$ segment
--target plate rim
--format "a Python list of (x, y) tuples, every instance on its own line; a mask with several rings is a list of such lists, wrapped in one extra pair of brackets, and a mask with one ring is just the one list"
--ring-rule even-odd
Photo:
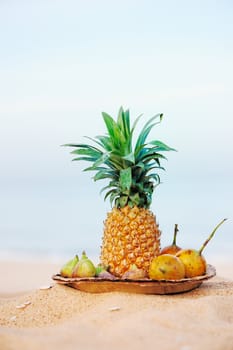
[(67, 284), (78, 282), (86, 282), (95, 283), (108, 282), (115, 283), (119, 282), (124, 283), (124, 282), (131, 283), (137, 283), (141, 284), (144, 283), (165, 284), (171, 283), (172, 284), (187, 283), (192, 282), (201, 282), (216, 276), (216, 270), (214, 266), (209, 264), (207, 264), (207, 270), (205, 275), (198, 276), (191, 278), (185, 278), (177, 280), (171, 280), (173, 279), (166, 280), (164, 279), (158, 280), (146, 278), (142, 279), (129, 279), (115, 278), (113, 279), (96, 277), (82, 278), (75, 277), (71, 278), (61, 276), (60, 274), (56, 274), (51, 277), (54, 281), (62, 283)]

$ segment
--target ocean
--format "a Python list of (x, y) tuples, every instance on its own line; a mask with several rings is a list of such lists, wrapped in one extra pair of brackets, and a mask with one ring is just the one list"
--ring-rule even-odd
[[(98, 260), (103, 232), (103, 223), (107, 212), (111, 210), (109, 203), (103, 200), (104, 196), (99, 194), (99, 187), (88, 179), (75, 188), (73, 179), (69, 184), (62, 183), (38, 184), (28, 184), (23, 186), (7, 187), (2, 191), (0, 205), (1, 214), (0, 231), (1, 238), (0, 259), (27, 257), (31, 258), (57, 260), (65, 259), (76, 254), (80, 255), (84, 249), (88, 255)], [(156, 215), (162, 232), (160, 245), (164, 246), (171, 243), (175, 222), (179, 228), (177, 239), (177, 244), (185, 248), (193, 248), (198, 249), (213, 229), (224, 217), (228, 217), (227, 221), (220, 227), (204, 252), (205, 256), (219, 255), (232, 256), (233, 240), (231, 218), (227, 216), (230, 214), (230, 195), (224, 196), (224, 207), (216, 204), (213, 192), (200, 198), (199, 193), (193, 187), (183, 186), (183, 193), (178, 186), (176, 191), (166, 184), (166, 190), (161, 187), (156, 196), (151, 209)]]

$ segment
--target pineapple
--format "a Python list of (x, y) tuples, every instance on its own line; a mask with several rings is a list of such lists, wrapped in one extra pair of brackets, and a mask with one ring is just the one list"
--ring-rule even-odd
[(167, 158), (159, 152), (175, 150), (162, 142), (157, 140), (146, 142), (148, 135), (153, 127), (162, 121), (162, 114), (158, 114), (148, 120), (140, 132), (134, 145), (133, 140), (134, 132), (140, 116), (136, 119), (131, 128), (129, 110), (124, 110), (121, 106), (116, 121), (104, 111), (102, 115), (107, 129), (107, 134), (93, 138), (88, 138), (92, 143), (69, 144), (65, 145), (75, 148), (71, 153), (77, 155), (73, 160), (78, 161), (82, 160), (90, 162), (91, 166), (83, 170), (88, 171), (95, 171), (94, 180), (108, 179), (108, 184), (101, 190), (106, 192), (104, 199), (109, 198), (112, 208), (104, 223), (104, 230), (100, 258), (102, 264), (109, 267), (109, 271), (116, 276), (120, 277), (134, 265), (148, 273), (150, 262), (160, 252), (160, 230), (155, 215), (149, 210), (152, 200), (152, 195), (155, 188), (160, 182), (160, 177), (157, 171), (165, 169), (160, 165), (160, 160)]

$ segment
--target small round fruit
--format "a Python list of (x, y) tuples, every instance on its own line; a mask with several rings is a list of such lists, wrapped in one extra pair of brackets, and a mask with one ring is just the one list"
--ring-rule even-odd
[(167, 246), (165, 246), (162, 250), (161, 248), (160, 255), (165, 254), (169, 254), (176, 255), (176, 253), (182, 249), (182, 248), (177, 245), (176, 242), (176, 237), (179, 230), (178, 229), (178, 224), (175, 224), (174, 230), (173, 241), (171, 245)]
[(131, 268), (125, 272), (122, 276), (121, 278), (123, 279), (136, 280), (142, 279), (146, 278), (146, 273), (143, 269), (139, 269), (135, 264), (133, 264), (129, 267)]
[(164, 254), (156, 257), (152, 260), (149, 269), (149, 277), (150, 279), (159, 280), (177, 280), (181, 279), (185, 277), (185, 269), (183, 264), (181, 260), (174, 255), (168, 254)]
[(185, 267), (185, 277), (190, 278), (203, 275), (206, 273), (207, 265), (206, 261), (202, 254), (202, 253), (204, 249), (212, 238), (217, 230), (227, 219), (225, 218), (214, 228), (210, 235), (203, 244), (201, 248), (198, 251), (194, 249), (184, 249), (178, 252), (176, 255), (183, 263)]
[(163, 248), (160, 252), (160, 255), (167, 254), (176, 255), (178, 251), (179, 251), (183, 248), (178, 247), (180, 246), (174, 245), (169, 245), (171, 246), (167, 246)]
[(206, 261), (203, 255), (201, 255), (199, 251), (192, 249), (184, 249), (180, 251), (175, 255), (183, 262), (185, 269), (185, 277), (190, 278), (203, 275), (207, 272), (206, 271), (207, 266)]
[(87, 257), (85, 252), (83, 252), (81, 258), (75, 267), (73, 271), (72, 277), (77, 277), (81, 278), (90, 277), (94, 277), (96, 273), (96, 269), (94, 265), (91, 260)]
[(63, 265), (60, 271), (60, 275), (63, 277), (68, 277), (68, 278), (72, 277), (72, 274), (75, 267), (78, 263), (79, 262), (79, 258), (78, 255), (75, 255), (75, 257), (67, 262), (65, 265)]

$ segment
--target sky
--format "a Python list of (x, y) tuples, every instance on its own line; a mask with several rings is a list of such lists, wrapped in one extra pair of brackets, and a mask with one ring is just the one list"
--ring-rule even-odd
[(164, 141), (179, 151), (167, 154), (168, 160), (164, 165), (166, 172), (161, 174), (162, 183), (156, 190), (151, 208), (156, 215), (162, 231), (162, 244), (168, 243), (172, 236), (174, 224), (178, 222), (180, 229), (180, 244), (199, 246), (218, 222), (225, 217), (229, 218), (211, 244), (210, 251), (231, 253), (233, 243), (232, 230), (233, 124), (233, 90), (232, 86), (233, 76), (233, 6), (232, 1), (184, 1), (120, 0), (116, 1), (92, 0), (50, 0), (32, 1), (0, 0), (0, 162), (0, 204), (1, 218), (0, 222), (1, 252), (10, 252), (66, 254), (87, 248), (96, 254), (101, 243), (103, 221), (110, 206), (99, 193), (105, 183), (93, 183), (92, 174), (81, 172), (86, 164), (74, 163), (68, 149), (60, 146), (65, 143), (85, 141), (84, 136), (92, 137), (105, 133), (101, 112), (106, 111), (115, 118), (120, 107), (129, 108), (132, 120), (143, 113), (142, 123), (157, 113), (164, 113), (164, 120), (151, 132), (151, 138)]

